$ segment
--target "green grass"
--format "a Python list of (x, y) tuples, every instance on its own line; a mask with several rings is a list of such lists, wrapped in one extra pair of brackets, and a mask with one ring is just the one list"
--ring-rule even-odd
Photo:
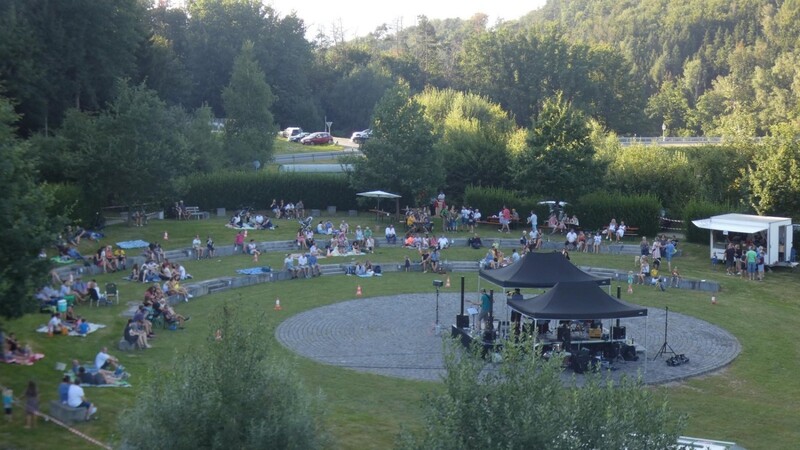
[[(800, 331), (796, 325), (799, 307), (796, 293), (800, 287), (797, 273), (786, 270), (771, 272), (764, 283), (747, 282), (710, 269), (705, 246), (681, 244), (683, 255), (675, 260), (685, 277), (717, 280), (723, 285), (716, 305), (711, 305), (708, 293), (640, 288), (624, 299), (653, 307), (670, 306), (670, 310), (698, 317), (730, 331), (742, 342), (742, 353), (730, 366), (717, 373), (655, 388), (666, 392), (673, 408), (689, 414), (689, 422), (684, 434), (734, 441), (749, 449), (767, 448), (771, 449), (794, 448), (800, 436), (797, 426), (797, 411), (800, 407)], [(223, 299), (231, 299), (245, 314), (265, 315), (271, 327), (289, 316), (315, 307), (353, 298), (357, 281), (347, 277), (326, 277), (256, 286), (204, 297), (177, 308), (194, 318), (183, 331), (159, 331), (152, 350), (118, 355), (133, 375), (133, 389), (87, 389), (87, 395), (100, 406), (100, 420), (79, 427), (87, 433), (108, 442), (114, 442), (116, 419), (124, 408), (132, 402), (151, 369), (168, 369), (179, 352), (187, 352), (212, 334), (207, 323)], [(275, 344), (274, 349), (291, 361), (308, 388), (324, 392), (327, 399), (327, 421), (340, 448), (385, 448), (390, 446), (401, 427), (421, 427), (423, 395), (441, 387), (436, 383), (406, 381), (326, 366), (301, 358)], [(31, 330), (46, 321), (45, 315), (32, 315), (4, 323), (4, 327), (48, 356), (32, 367), (0, 366), (0, 383), (11, 385), (18, 395), (29, 378), (38, 381), (43, 393), (43, 404), (53, 398), (60, 374), (53, 369), (55, 362), (67, 362), (72, 359), (90, 360), (103, 344), (113, 348), (123, 328), (122, 306), (98, 309), (79, 308), (78, 313), (110, 326), (83, 339), (39, 336)], [(235, 231), (224, 229), (222, 218), (205, 221), (178, 222), (172, 221), (155, 222), (145, 228), (109, 227), (107, 242), (131, 239), (160, 240), (165, 229), (171, 234), (166, 248), (187, 247), (195, 233), (214, 235), (219, 244), (231, 244)], [(0, 425), (0, 441), (17, 448), (51, 448), (56, 439), (63, 448), (85, 448), (85, 442), (49, 424), (41, 424), (34, 434), (23, 431), (18, 407), (14, 426)], [(360, 280), (366, 297), (429, 290), (432, 274), (387, 273), (382, 279)], [(234, 274), (235, 268), (255, 266), (249, 257), (238, 255), (219, 260), (187, 261), (186, 268), (198, 279)], [(575, 264), (624, 269), (633, 269), (633, 256), (572, 254)], [(257, 240), (288, 239), (297, 231), (294, 222), (281, 221), (279, 230), (250, 233)], [(478, 260), (485, 252), (459, 247), (444, 252), (443, 260)], [(381, 248), (370, 258), (374, 261), (400, 261), (410, 250)], [(120, 282), (123, 303), (140, 299), (144, 289), (141, 284)], [(265, 254), (257, 265), (281, 265), (281, 254)], [(376, 225), (371, 216), (348, 218), (350, 224)], [(477, 274), (465, 274), (470, 291), (477, 287)], [(101, 283), (121, 278), (117, 273), (97, 277)], [(480, 230), (484, 238), (498, 237), (496, 230)], [(273, 312), (274, 298), (279, 297), (284, 311)], [(451, 274), (454, 292), (461, 274)], [(333, 258), (322, 262), (344, 262), (345, 258)], [(376, 235), (383, 236), (381, 223)], [(264, 337), (274, 342), (271, 332)]]

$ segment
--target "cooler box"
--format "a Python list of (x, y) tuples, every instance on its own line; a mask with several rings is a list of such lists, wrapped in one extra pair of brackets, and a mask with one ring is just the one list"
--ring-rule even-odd
[(57, 312), (61, 313), (65, 313), (67, 309), (67, 300), (63, 299), (61, 299), (57, 301)]

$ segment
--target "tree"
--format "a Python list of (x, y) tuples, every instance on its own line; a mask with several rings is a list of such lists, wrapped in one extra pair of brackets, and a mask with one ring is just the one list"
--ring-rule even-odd
[(351, 177), (351, 185), (358, 190), (372, 190), (379, 189), (397, 192), (417, 204), (427, 204), (428, 199), (441, 187), (444, 180), (444, 172), (441, 167), (441, 156), (433, 151), (434, 139), (432, 128), (424, 117), (423, 107), (409, 95), (409, 87), (403, 83), (389, 89), (377, 105), (373, 119), (373, 137), (362, 146), (363, 158), (351, 158), (355, 170)]
[(4, 238), (0, 240), (0, 317), (15, 318), (34, 310), (37, 305), (32, 293), (46, 277), (49, 269), (49, 261), (38, 257), (41, 250), (53, 242), (57, 227), (56, 219), (48, 217), (46, 212), (52, 203), (52, 197), (47, 194), (38, 179), (28, 146), (16, 138), (14, 125), (18, 119), (10, 102), (0, 96), (0, 192), (4, 192), (0, 199), (0, 229), (4, 230)]
[(599, 175), (593, 168), (594, 149), (591, 144), (589, 127), (582, 114), (573, 108), (571, 104), (563, 99), (563, 94), (560, 92), (545, 101), (539, 114), (533, 121), (526, 143), (526, 147), (514, 155), (514, 162), (511, 169), (516, 185), (527, 190), (528, 194), (541, 194), (559, 200), (574, 200), (593, 189)]
[(61, 157), (71, 181), (79, 182), (87, 196), (102, 204), (117, 204), (127, 206), (144, 202), (161, 201), (176, 195), (178, 178), (186, 174), (194, 162), (194, 157), (188, 146), (185, 129), (192, 123), (186, 117), (186, 113), (178, 107), (168, 108), (155, 92), (142, 85), (131, 86), (124, 79), (117, 82), (117, 95), (107, 108), (95, 116), (76, 111), (69, 112), (57, 136), (62, 146)]
[(286, 359), (274, 354), (264, 337), (263, 318), (249, 318), (237, 313), (232, 303), (225, 303), (216, 314), (217, 323), (208, 330), (209, 339), (181, 356), (170, 370), (152, 375), (149, 386), (143, 386), (132, 408), (123, 414), (119, 427), (125, 448), (171, 449), (248, 449), (263, 448), (308, 449), (325, 448), (328, 436), (322, 425), (321, 398), (311, 397), (288, 366)]
[(467, 185), (486, 186), (501, 186), (510, 184), (510, 180), (506, 175), (509, 164), (508, 139), (515, 127), (514, 122), (502, 108), (475, 94), (467, 94), (448, 89), (427, 89), (415, 97), (425, 108), (425, 117), (431, 124), (438, 139), (434, 147), (436, 152), (441, 154), (443, 166), (446, 175), (446, 189), (457, 195), (464, 192)]
[(502, 363), (491, 367), (479, 356), (482, 349), (474, 348), (470, 355), (458, 350), (459, 343), (450, 340), (445, 356), (444, 388), (427, 399), (423, 430), (416, 434), (404, 432), (397, 447), (404, 449), (508, 449), (543, 448), (556, 450), (605, 448), (628, 449), (670, 448), (676, 441), (685, 419), (671, 411), (664, 395), (643, 387), (640, 380), (623, 379), (620, 383), (607, 382), (604, 386), (600, 375), (586, 374), (584, 386), (578, 388), (565, 385), (561, 378), (561, 359), (555, 358), (546, 361), (531, 350), (531, 343), (526, 340), (519, 343), (507, 342), (501, 351)]
[(773, 128), (771, 137), (765, 138), (762, 148), (754, 153), (752, 162), (743, 172), (751, 193), (749, 202), (759, 215), (782, 215), (790, 217), (800, 215), (800, 148), (797, 129), (789, 124), (784, 124)]
[(227, 117), (225, 132), (226, 151), (231, 162), (238, 166), (258, 160), (263, 162), (271, 160), (275, 136), (277, 129), (270, 108), (274, 101), (274, 97), (262, 71), (255, 60), (252, 42), (247, 41), (242, 46), (241, 52), (234, 63), (230, 84), (221, 92)]

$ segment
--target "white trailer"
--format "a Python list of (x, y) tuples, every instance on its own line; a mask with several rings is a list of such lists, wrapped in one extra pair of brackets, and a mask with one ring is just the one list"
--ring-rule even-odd
[(754, 240), (758, 238), (764, 242), (766, 253), (765, 263), (770, 266), (780, 265), (793, 267), (798, 264), (791, 259), (793, 239), (793, 227), (791, 218), (737, 214), (716, 215), (706, 219), (693, 220), (692, 223), (699, 228), (710, 230), (710, 259), (716, 257), (720, 262), (725, 260), (724, 252), (728, 242), (733, 236), (744, 237), (743, 244), (747, 239)]

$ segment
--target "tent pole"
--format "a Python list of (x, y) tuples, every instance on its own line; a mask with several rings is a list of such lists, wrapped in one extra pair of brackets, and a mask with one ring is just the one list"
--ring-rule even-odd
[[(647, 352), (648, 345), (649, 325), (649, 312), (646, 318), (646, 329), (645, 333), (644, 354), (645, 364), (644, 373), (644, 377), (645, 381), (647, 380), (648, 362), (649, 356)], [(634, 350), (635, 352), (635, 347)]]

